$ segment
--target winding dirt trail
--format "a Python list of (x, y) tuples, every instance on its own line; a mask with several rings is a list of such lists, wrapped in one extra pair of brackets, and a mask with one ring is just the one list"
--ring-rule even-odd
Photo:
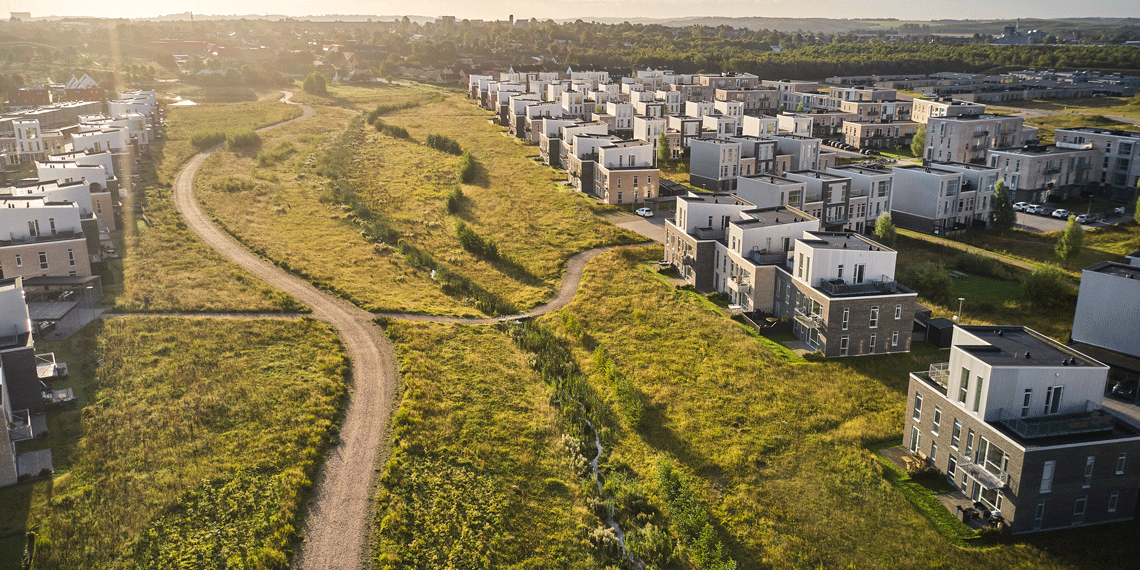
[[(340, 440), (323, 465), (303, 528), (304, 542), (294, 564), (295, 568), (310, 570), (369, 568), (366, 537), (372, 478), (376, 466), (384, 465), (388, 458), (388, 424), (399, 379), (394, 347), (372, 320), (377, 316), (318, 290), (309, 283), (289, 274), (248, 250), (212, 223), (201, 209), (193, 194), (194, 177), (211, 154), (220, 149), (220, 145), (194, 156), (179, 172), (174, 183), (173, 196), (175, 207), (191, 230), (210, 247), (268, 284), (292, 296), (312, 309), (312, 316), (331, 325), (338, 333), (352, 363), (353, 380), (348, 408), (340, 432)], [(586, 262), (598, 255), (624, 245), (598, 248), (577, 254), (568, 261), (567, 270), (558, 294), (553, 300), (530, 311), (527, 315), (540, 315), (566, 306), (577, 291)], [(385, 317), (400, 320), (472, 324), (489, 324), (499, 320), (492, 318), (460, 318), (413, 314), (381, 313)], [(260, 132), (314, 116), (315, 112), (310, 106), (291, 102), (292, 93), (286, 92), (281, 101), (300, 106), (303, 112), (299, 117), (260, 129)], [(248, 318), (254, 315), (229, 314), (213, 317)], [(296, 318), (274, 314), (273, 318)]]

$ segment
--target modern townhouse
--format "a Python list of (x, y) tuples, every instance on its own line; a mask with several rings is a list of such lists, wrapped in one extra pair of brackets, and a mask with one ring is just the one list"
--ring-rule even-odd
[(984, 114), (967, 114), (964, 115), (928, 118), (927, 123), (924, 158), (929, 161), (969, 163), (984, 164), (987, 150), (1020, 147), (1037, 137), (1037, 130), (1031, 127), (1025, 128), (1022, 117)]
[(583, 93), (574, 91), (563, 91), (560, 95), (560, 100), (562, 107), (562, 113), (564, 117), (570, 117), (582, 119), (587, 118), (586, 100)]
[[(651, 117), (639, 115), (634, 115), (632, 119), (633, 130), (632, 131), (632, 139), (648, 141), (653, 147), (655, 152), (658, 145), (659, 137), (662, 132), (666, 130), (666, 119), (659, 117)], [(678, 156), (675, 152), (672, 157), (676, 158)]]
[(739, 102), (743, 104), (743, 111), (745, 115), (759, 116), (769, 111), (774, 111), (778, 106), (778, 93), (775, 89), (755, 88), (743, 88), (739, 89), (717, 88), (714, 92), (714, 100)]
[(745, 199), (725, 194), (679, 197), (676, 217), (666, 222), (665, 261), (675, 266), (684, 278), (701, 291), (723, 291), (741, 309), (794, 318), (793, 332), (813, 348), (830, 357), (908, 351), (916, 294), (893, 281), (895, 252), (854, 233), (818, 231), (819, 220), (792, 206), (757, 207)]
[(593, 193), (595, 188), (594, 177), (600, 147), (612, 145), (623, 141), (620, 137), (608, 134), (583, 134), (579, 133), (572, 136), (569, 140), (568, 155), (565, 162), (565, 167), (567, 171), (568, 182), (579, 192)]
[(689, 174), (691, 183), (697, 187), (716, 192), (728, 192), (736, 189), (736, 179), (740, 175), (741, 143), (722, 138), (705, 138), (691, 140)]
[[(0, 197), (16, 196), (21, 197), (39, 197), (49, 203), (72, 202), (78, 206), (81, 219), (95, 217), (98, 221), (98, 229), (103, 230), (115, 230), (118, 226), (115, 216), (117, 192), (113, 192), (104, 187), (98, 187), (83, 179), (69, 179), (57, 180), (48, 178), (36, 184), (16, 187), (0, 188)], [(50, 172), (58, 174), (58, 170)]]
[(742, 130), (742, 134), (746, 136), (763, 137), (779, 133), (778, 119), (773, 116), (755, 116), (747, 115), (742, 118), (741, 124)]
[(681, 140), (682, 153), (688, 153), (692, 139), (693, 140), (701, 137), (701, 132), (702, 120), (698, 118), (685, 115), (672, 115), (665, 118), (667, 129), (679, 133)]
[(894, 175), (893, 171), (879, 165), (864, 165), (852, 164), (825, 168), (825, 172), (850, 179), (851, 185), (849, 202), (850, 218), (845, 227), (846, 230), (862, 233), (870, 233), (874, 230), (878, 217), (886, 212), (890, 212), (891, 199)]
[(910, 121), (857, 121), (845, 120), (843, 124), (843, 136), (846, 143), (862, 149), (882, 149), (909, 146), (918, 130), (918, 123)]
[(817, 82), (811, 81), (785, 80), (762, 80), (760, 86), (777, 91), (778, 95), (778, 109), (783, 110), (794, 110), (799, 101), (796, 99), (795, 94), (800, 93), (816, 93), (821, 85)]
[(684, 100), (681, 92), (669, 90), (658, 90), (654, 92), (654, 100), (663, 105), (664, 114), (669, 115), (678, 115), (682, 113)]
[(532, 130), (536, 125), (538, 129), (538, 141), (541, 158), (545, 164), (557, 168), (561, 167), (562, 148), (561, 139), (563, 127), (582, 123), (580, 121), (570, 118), (552, 118), (540, 117), (532, 125)]
[(522, 139), (526, 139), (527, 117), (527, 109), (531, 106), (536, 106), (541, 103), (541, 99), (537, 94), (531, 93), (515, 94), (510, 96), (508, 102), (509, 114), (507, 120), (507, 125), (512, 136)]
[(702, 100), (687, 100), (684, 104), (684, 115), (690, 117), (698, 119), (702, 119), (707, 115), (713, 114), (715, 110), (715, 102)]
[(525, 107), (525, 126), (523, 139), (535, 144), (539, 143), (539, 137), (543, 130), (542, 123), (543, 119), (561, 119), (561, 103), (544, 102), (537, 104), (530, 104)]
[(713, 113), (705, 115), (702, 119), (701, 137), (705, 138), (728, 137), (740, 135), (740, 116), (724, 115), (715, 110)]
[(843, 231), (851, 220), (851, 178), (817, 170), (801, 170), (782, 173), (783, 177), (806, 184), (801, 204), (791, 203), (790, 205), (808, 213), (819, 220), (821, 229), (827, 231)]
[(898, 227), (929, 234), (943, 235), (971, 228), (973, 216), (957, 212), (962, 193), (963, 177), (962, 172), (933, 166), (901, 165), (893, 168), (894, 180), (891, 201), (891, 213), (893, 222)]
[(813, 137), (807, 137), (784, 133), (761, 135), (746, 131), (744, 135), (763, 136), (775, 141), (777, 145), (777, 154), (788, 157), (786, 166), (776, 170), (779, 172), (823, 169), (825, 160), (821, 151), (821, 140)]
[[(773, 174), (764, 174), (743, 175), (738, 178), (735, 195), (740, 199), (759, 208), (792, 207), (799, 211), (799, 205), (803, 205), (806, 183)], [(807, 229), (818, 230), (818, 222), (812, 227)]]
[(603, 135), (609, 133), (609, 127), (606, 123), (598, 121), (592, 121), (590, 122), (577, 122), (569, 125), (565, 125), (560, 128), (560, 132), (558, 140), (559, 144), (558, 165), (559, 168), (564, 168), (570, 153), (570, 145), (573, 137), (579, 134), (594, 134)]
[(734, 136), (727, 139), (740, 144), (740, 166), (739, 171), (741, 175), (750, 175), (777, 172), (777, 141), (772, 139), (750, 136)]
[[(987, 150), (988, 165), (992, 168), (996, 168), (1015, 201), (1040, 202), (1050, 198), (1063, 199), (1080, 194), (1093, 180), (1091, 174), (1102, 154), (1094, 148), (1064, 148), (1051, 145), (1027, 145), (1019, 148)], [(1074, 146), (1090, 146), (1086, 145), (1069, 145)]]
[(91, 275), (91, 262), (100, 260), (97, 221), (92, 217), (81, 217), (79, 206), (73, 202), (49, 202), (41, 196), (0, 196), (0, 228), (4, 228), (4, 234), (0, 236), (0, 277), (33, 277), (84, 276)]
[(975, 116), (984, 114), (986, 108), (984, 104), (973, 103), (957, 100), (950, 97), (941, 98), (915, 97), (912, 102), (911, 120), (927, 125), (929, 118), (940, 117)]
[[(1126, 264), (1107, 261), (1085, 268), (1082, 272), (1076, 310), (1073, 321), (1070, 346), (1110, 366), (1110, 377), (1119, 383), (1134, 382), (1140, 379), (1140, 331), (1140, 311), (1121, 309), (1140, 307), (1140, 257), (1133, 253), (1132, 264)], [(1137, 395), (1134, 390), (1131, 399), (1135, 400)]]
[(829, 112), (791, 113), (785, 112), (776, 117), (780, 130), (803, 136), (825, 139), (844, 138), (843, 126), (845, 122), (853, 119), (853, 115), (840, 112)]
[(612, 116), (614, 119), (613, 131), (620, 136), (631, 137), (633, 134), (633, 125), (634, 109), (633, 105), (626, 103), (609, 102), (605, 104), (606, 114)]
[(958, 197), (956, 223), (972, 228), (985, 229), (991, 225), (990, 216), (993, 209), (993, 201), (995, 185), (1000, 176), (999, 170), (984, 165), (947, 162), (933, 162), (930, 166), (943, 170), (961, 173), (962, 181)]
[(618, 142), (597, 148), (598, 156), (594, 174), (595, 186), (594, 194), (609, 204), (640, 203), (659, 195), (660, 170), (655, 166), (656, 157), (652, 145), (646, 141), (631, 140)]
[(630, 101), (634, 108), (635, 115), (658, 118), (666, 117), (666, 106), (664, 102), (655, 99), (651, 100), (645, 100), (637, 99)]
[(1073, 129), (1057, 129), (1054, 139), (1056, 147), (1068, 149), (1084, 149), (1090, 145), (1101, 153), (1101, 162), (1093, 164), (1093, 169), (1089, 176), (1089, 182), (1098, 182), (1116, 198), (1127, 199), (1140, 180), (1140, 133), (1135, 132), (1085, 127)]
[(1140, 481), (1140, 431), (1101, 406), (1108, 366), (1023, 326), (955, 326), (949, 360), (910, 375), (904, 441), (905, 447), (937, 468), (971, 500), (998, 515), (1014, 534), (1132, 520)]

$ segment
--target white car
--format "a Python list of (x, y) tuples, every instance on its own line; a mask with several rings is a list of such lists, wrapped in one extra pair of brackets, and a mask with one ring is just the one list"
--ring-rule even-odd
[(1015, 211), (1025, 211), (1030, 204), (1026, 202), (1018, 202), (1012, 205)]
[(648, 218), (649, 217), (653, 217), (653, 211), (647, 207), (643, 207), (635, 210), (635, 214), (639, 216)]
[(1076, 216), (1076, 221), (1081, 224), (1085, 224), (1090, 223), (1094, 220), (1090, 215), (1082, 214)]
[(1042, 205), (1034, 204), (1029, 204), (1024, 211), (1031, 214), (1040, 214), (1044, 212), (1044, 208)]
[(1071, 213), (1070, 211), (1063, 209), (1057, 209), (1052, 212), (1052, 217), (1058, 218), (1067, 219)]

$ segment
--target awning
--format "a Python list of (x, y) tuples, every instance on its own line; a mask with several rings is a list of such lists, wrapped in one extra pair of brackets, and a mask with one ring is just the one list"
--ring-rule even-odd
[(27, 303), (30, 320), (34, 322), (47, 321), (57, 321), (62, 319), (73, 309), (79, 304), (79, 301), (64, 301), (30, 302)]

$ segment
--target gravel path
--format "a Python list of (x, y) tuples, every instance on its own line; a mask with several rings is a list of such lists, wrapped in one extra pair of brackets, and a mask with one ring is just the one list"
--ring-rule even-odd
[[(212, 223), (202, 211), (193, 194), (193, 179), (208, 157), (219, 149), (220, 145), (195, 156), (182, 168), (175, 181), (173, 195), (175, 206), (191, 230), (210, 247), (268, 284), (292, 296), (312, 309), (312, 316), (331, 325), (338, 332), (352, 363), (353, 383), (348, 407), (340, 432), (340, 441), (326, 459), (310, 502), (303, 530), (304, 541), (293, 567), (307, 570), (370, 568), (366, 535), (369, 528), (368, 520), (372, 478), (376, 468), (387, 463), (389, 449), (387, 429), (399, 380), (394, 348), (373, 320), (376, 316), (320, 291), (307, 282), (287, 273), (248, 250)], [(570, 259), (559, 293), (552, 301), (529, 311), (527, 315), (539, 315), (567, 306), (579, 286), (585, 264), (594, 257), (617, 247), (603, 247), (577, 254)], [(488, 324), (499, 320), (492, 318), (460, 318), (398, 313), (381, 313), (386, 317), (399, 320), (473, 324)], [(315, 115), (311, 107), (301, 104), (302, 116), (264, 128), (260, 132)], [(251, 318), (263, 315), (229, 314), (180, 315), (222, 318)], [(276, 314), (269, 318), (296, 318), (292, 315)], [(282, 101), (291, 104), (292, 93), (286, 93)]]

